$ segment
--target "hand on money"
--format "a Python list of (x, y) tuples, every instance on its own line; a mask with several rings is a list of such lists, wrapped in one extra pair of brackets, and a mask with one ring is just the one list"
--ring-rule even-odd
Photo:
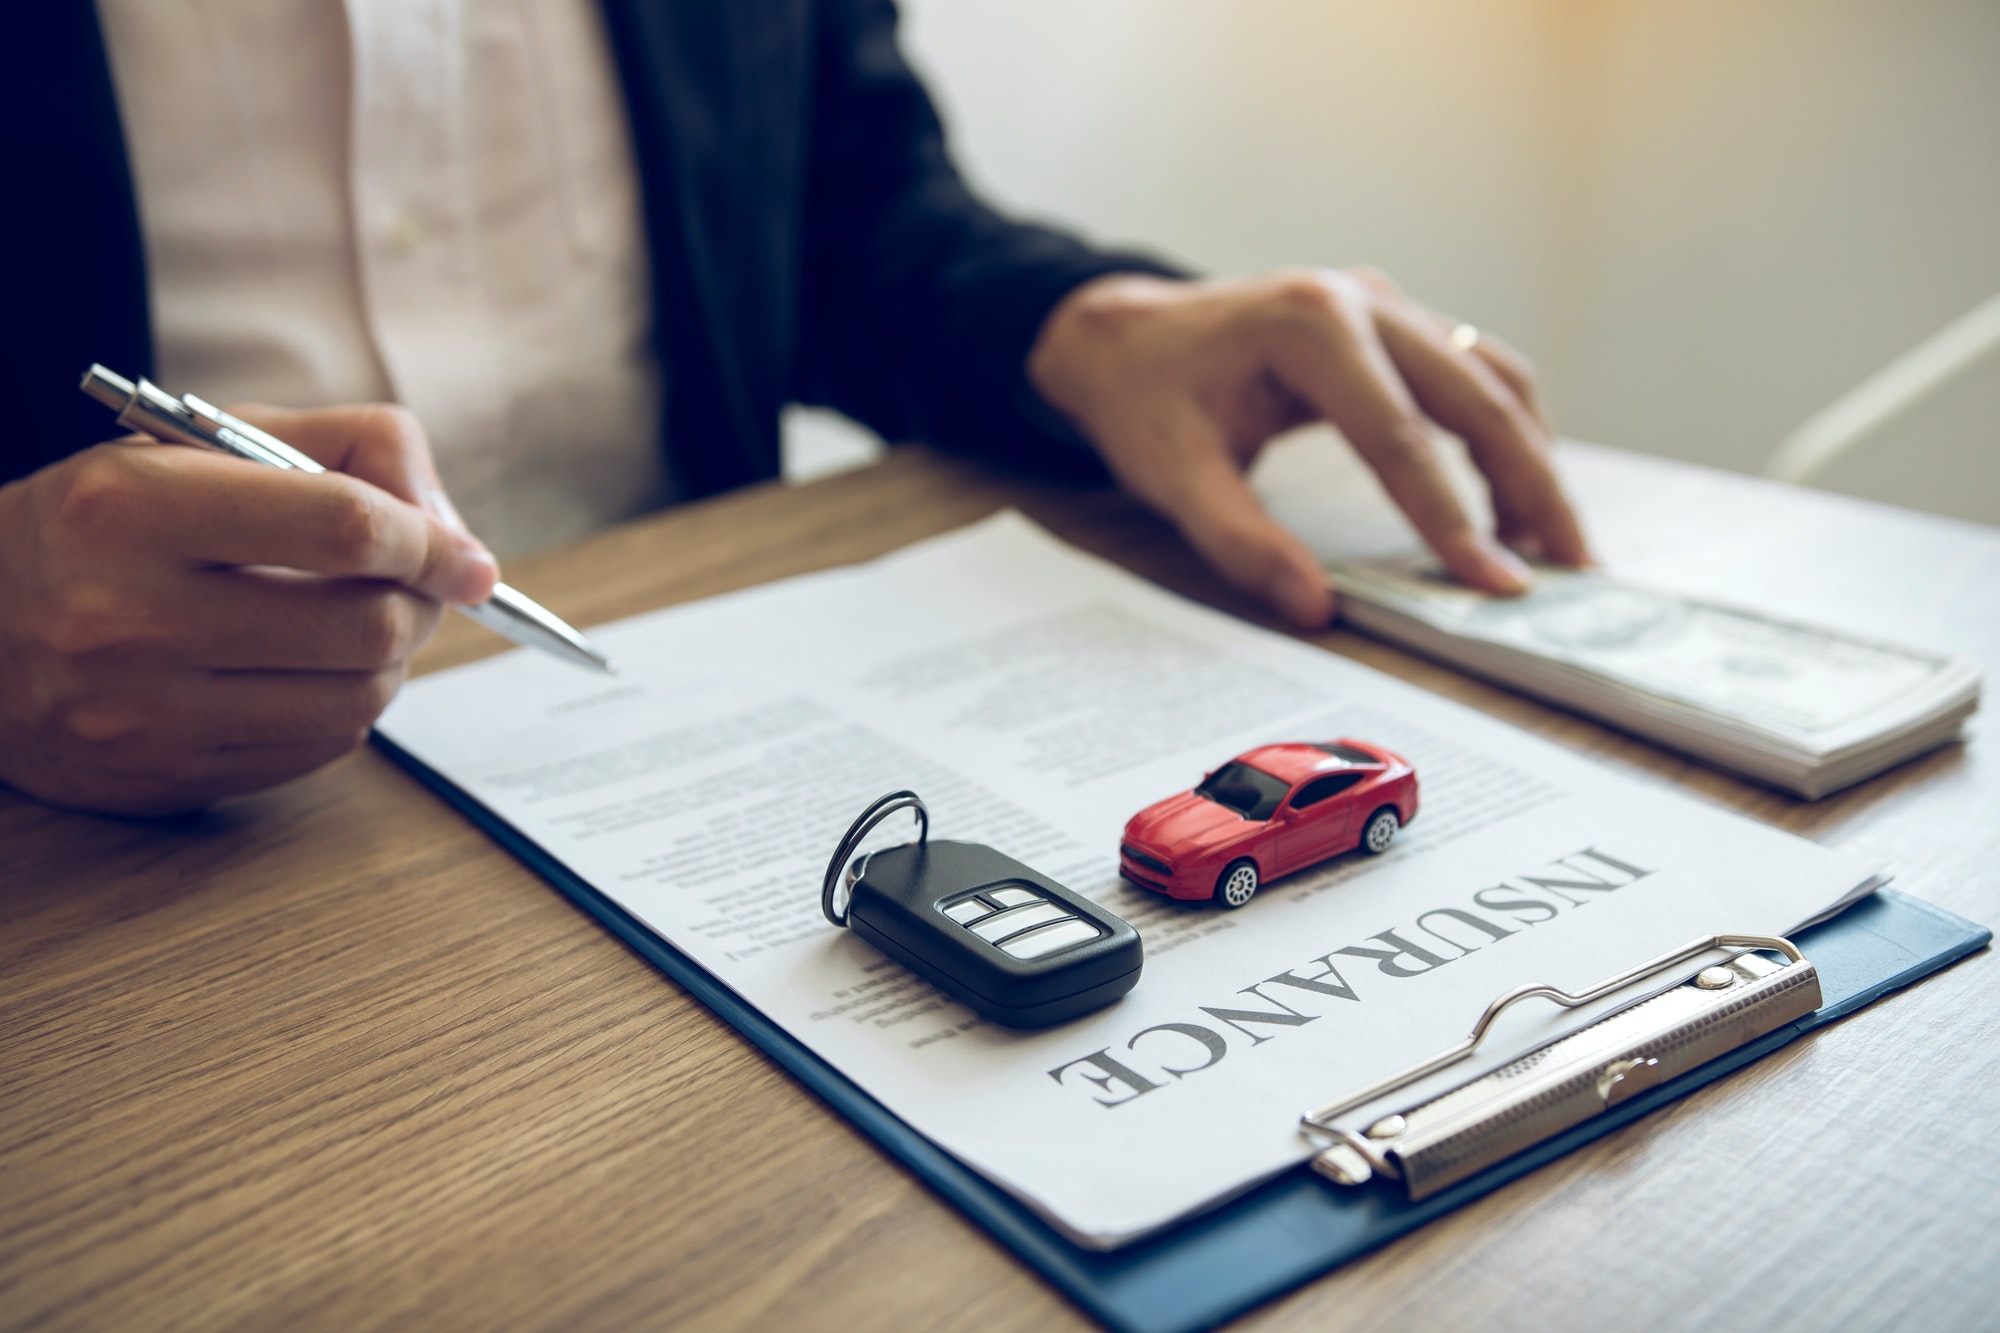
[[(1514, 550), (1565, 566), (1591, 559), (1579, 522), (1549, 462), (1549, 440), (1530, 366), (1496, 337), (1454, 341), (1451, 321), (1413, 301), (1380, 272), (1357, 270), (1285, 272), (1238, 279), (1186, 283), (1124, 273), (1098, 279), (1073, 291), (1050, 315), (1029, 357), (1029, 378), (1043, 396), (1078, 425), (1125, 487), (1171, 520), (1221, 574), (1303, 627), (1319, 627), (1331, 618), (1335, 599), (1323, 570), (1302, 542), (1268, 515), (1242, 475), (1272, 436), (1311, 421), (1330, 420), (1367, 461), (1400, 508), (1455, 577), (1487, 593), (1517, 594), (1528, 585), (1528, 572)], [(1437, 426), (1463, 437), (1492, 494), (1496, 530), (1485, 533), (1473, 522), (1446, 478), (1432, 437)]]

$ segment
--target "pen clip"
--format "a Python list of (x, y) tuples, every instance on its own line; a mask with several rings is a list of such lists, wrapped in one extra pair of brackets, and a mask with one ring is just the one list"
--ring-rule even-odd
[(233, 436), (241, 445), (260, 451), (264, 460), (275, 466), (317, 474), (327, 470), (322, 464), (277, 437), (191, 393), (182, 394), (180, 401), (198, 425), (220, 437)]

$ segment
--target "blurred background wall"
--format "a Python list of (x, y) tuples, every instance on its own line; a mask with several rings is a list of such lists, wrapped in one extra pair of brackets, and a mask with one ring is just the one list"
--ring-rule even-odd
[[(968, 174), (1000, 204), (1220, 274), (1291, 264), (1378, 264), (1431, 305), (1504, 333), (1538, 361), (1560, 431), (1572, 436), (1755, 472), (1788, 431), (1894, 356), (2000, 290), (2000, 0), (943, 0), (905, 0), (905, 47), (930, 78)], [(2000, 523), (2000, 361), (1991, 362), (1827, 472), (1822, 485), (1939, 512)], [(810, 474), (867, 455), (867, 438), (822, 413), (797, 413), (787, 427), (795, 472)]]

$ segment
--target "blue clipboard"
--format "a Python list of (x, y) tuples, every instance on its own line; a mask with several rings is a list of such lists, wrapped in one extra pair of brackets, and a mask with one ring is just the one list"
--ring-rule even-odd
[(1186, 1333), (1207, 1329), (1318, 1276), (1756, 1059), (1814, 1028), (1833, 1022), (1982, 948), (1992, 931), (1893, 889), (1884, 889), (1834, 919), (1792, 937), (1819, 971), (1823, 1007), (1429, 1198), (1413, 1203), (1379, 1186), (1338, 1191), (1302, 1165), (1235, 1200), (1147, 1240), (1110, 1252), (1088, 1251), (1069, 1242), (999, 1189), (911, 1128), (821, 1058), (449, 780), (376, 732), (375, 745), (633, 949), (719, 1015), (1107, 1327), (1123, 1333)]

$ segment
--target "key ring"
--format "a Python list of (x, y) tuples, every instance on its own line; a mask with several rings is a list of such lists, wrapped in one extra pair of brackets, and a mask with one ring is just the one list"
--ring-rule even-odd
[(877, 825), (890, 815), (904, 809), (914, 810), (918, 824), (917, 846), (927, 843), (928, 829), (928, 813), (924, 802), (913, 791), (901, 790), (879, 797), (854, 821), (841, 841), (827, 869), (822, 892), (822, 912), (833, 925), (845, 927), (847, 923), (847, 902), (842, 902), (836, 912), (835, 901), (836, 886), (842, 870), (862, 839)]

